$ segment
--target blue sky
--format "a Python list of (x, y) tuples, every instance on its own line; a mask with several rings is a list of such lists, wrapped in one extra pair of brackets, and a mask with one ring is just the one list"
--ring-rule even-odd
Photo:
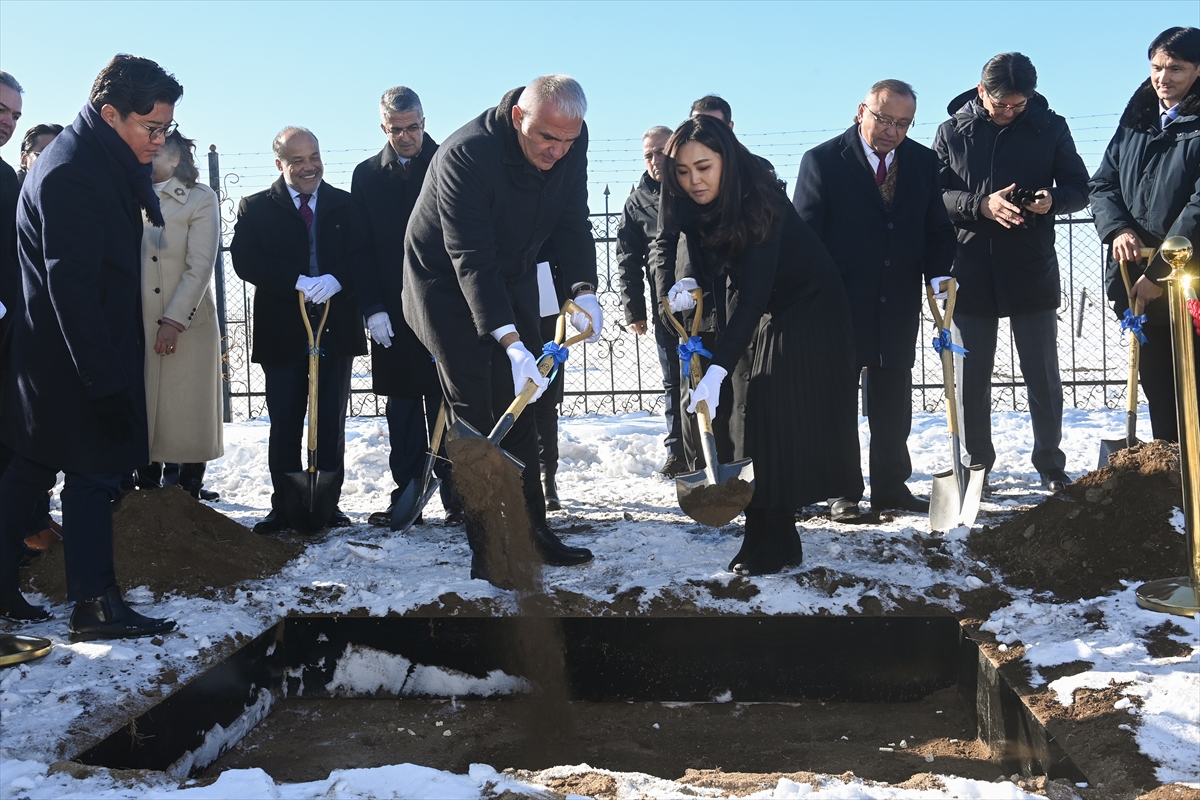
[(803, 151), (846, 128), (868, 85), (884, 77), (908, 80), (920, 94), (914, 138), (928, 144), (952, 97), (976, 84), (981, 66), (995, 53), (1018, 49), (1031, 57), (1039, 70), (1040, 88), (1055, 110), (1068, 117), (1084, 160), (1094, 168), (1126, 101), (1147, 72), (1146, 47), (1155, 35), (1171, 25), (1200, 25), (1200, 2), (1020, 2), (555, 2), (185, 2), (69, 2), (0, 0), (0, 67), (16, 75), (25, 87), (25, 115), (12, 142), (0, 153), (9, 164), (17, 160), (19, 134), (36, 121), (70, 122), (82, 106), (96, 73), (114, 53), (124, 51), (155, 59), (179, 78), (186, 91), (175, 118), (203, 150), (216, 143), (225, 169), (241, 176), (233, 194), (262, 188), (276, 176), (269, 150), (272, 136), (288, 123), (309, 126), (320, 136), (330, 182), (347, 186), (353, 165), (383, 145), (376, 106), (383, 89), (402, 82), (421, 94), (430, 134), (439, 140), (496, 102), (504, 92), (540, 74), (562, 71), (579, 79), (588, 94), (592, 208), (603, 208), (603, 186), (611, 184), (615, 209), (641, 172), (639, 134), (653, 124), (675, 125), (685, 117), (692, 99), (712, 91), (733, 105), (736, 131), (751, 148), (771, 159), (784, 179), (793, 180)]

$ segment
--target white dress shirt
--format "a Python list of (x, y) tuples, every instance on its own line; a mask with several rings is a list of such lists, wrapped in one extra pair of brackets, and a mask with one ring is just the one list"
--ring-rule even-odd
[[(859, 133), (860, 139), (873, 173), (878, 173), (879, 158), (873, 149), (862, 135), (860, 129)], [(890, 170), (895, 158), (895, 151), (893, 150), (885, 154), (885, 170)]]

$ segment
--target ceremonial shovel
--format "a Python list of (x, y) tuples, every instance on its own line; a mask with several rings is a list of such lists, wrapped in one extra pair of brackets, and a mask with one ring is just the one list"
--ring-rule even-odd
[(321, 337), (328, 317), (332, 299), (326, 301), (324, 310), (315, 335), (306, 310), (304, 292), (298, 292), (301, 314), (307, 334), (309, 347), (307, 457), (308, 467), (306, 471), (285, 473), (276, 489), (280, 496), (280, 511), (291, 526), (303, 533), (315, 533), (326, 527), (337, 505), (343, 478), (341, 470), (331, 472), (317, 470), (318, 399), (318, 375)]
[[(1129, 340), (1129, 365), (1127, 389), (1126, 420), (1126, 434), (1124, 438), (1112, 440), (1101, 440), (1098, 467), (1102, 468), (1108, 466), (1111, 456), (1118, 451), (1141, 443), (1136, 436), (1137, 421), (1138, 371), (1140, 356), (1140, 329), (1131, 329)], [(1141, 308), (1140, 300), (1135, 304), (1131, 296), (1132, 286), (1126, 260), (1120, 260), (1119, 267), (1127, 293), (1130, 297), (1129, 308), (1134, 319), (1140, 316)]]
[[(754, 472), (752, 460), (746, 459), (726, 465), (718, 462), (716, 443), (707, 401), (699, 401), (696, 412), (706, 465), (704, 470), (677, 476), (675, 480), (681, 510), (694, 520), (708, 526), (719, 527), (727, 524), (745, 509), (753, 496)], [(696, 302), (691, 340), (697, 336), (702, 313), (703, 290), (695, 289), (691, 292)], [(700, 356), (693, 351), (689, 365), (691, 387), (695, 388), (701, 378)], [(690, 339), (681, 323), (672, 314), (667, 298), (663, 298), (664, 315), (673, 325), (681, 339)]]
[(957, 408), (953, 351), (950, 339), (951, 322), (956, 299), (957, 281), (952, 278), (941, 284), (941, 290), (949, 290), (944, 319), (939, 311), (932, 287), (926, 286), (928, 303), (938, 332), (934, 345), (941, 357), (952, 457), (951, 469), (943, 472), (933, 473), (929, 518), (931, 531), (947, 531), (962, 525), (971, 526), (977, 517), (986, 471), (982, 464), (966, 467), (962, 462)]
[(439, 404), (439, 409), (429, 447), (425, 457), (420, 484), (415, 480), (409, 482), (401, 496), (394, 504), (390, 524), (390, 530), (405, 532), (415, 523), (434, 492), (439, 489), (442, 481), (434, 475), (433, 471), (445, 426), (446, 413), (444, 402)]

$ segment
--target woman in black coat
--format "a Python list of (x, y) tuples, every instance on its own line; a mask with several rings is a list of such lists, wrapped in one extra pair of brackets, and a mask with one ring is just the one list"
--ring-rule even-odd
[(815, 233), (801, 220), (777, 180), (720, 121), (701, 115), (683, 123), (668, 142), (662, 206), (663, 231), (685, 233), (689, 250), (688, 275), (671, 288), (672, 310), (691, 308), (690, 289), (701, 287), (716, 297), (717, 336), (710, 365), (691, 395), (690, 414), (702, 399), (715, 411), (722, 382), (734, 370), (734, 401), (745, 414), (745, 435), (735, 443), (735, 458), (753, 458), (756, 490), (747, 510), (744, 544), (730, 564), (730, 570), (751, 574), (773, 573), (801, 562), (801, 544), (795, 526), (795, 508), (833, 497), (858, 495), (863, 489), (857, 428), (856, 375), (850, 317), (843, 286), (831, 258)]

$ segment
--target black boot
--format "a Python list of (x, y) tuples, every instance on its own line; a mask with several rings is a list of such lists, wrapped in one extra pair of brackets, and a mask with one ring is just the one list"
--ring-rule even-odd
[(556, 511), (562, 508), (558, 494), (555, 480), (556, 474), (552, 471), (546, 471), (543, 479), (546, 509), (548, 511)]
[(123, 599), (119, 588), (114, 585), (108, 587), (102, 596), (76, 603), (69, 622), (70, 641), (78, 642), (107, 639), (134, 638), (166, 633), (176, 628), (174, 620), (147, 617), (132, 610)]
[(745, 521), (743, 541), (741, 547), (728, 566), (728, 571), (740, 573), (747, 571), (746, 564), (762, 545), (765, 539), (765, 510), (748, 508), (745, 511)]
[(554, 566), (572, 566), (585, 563), (593, 559), (593, 555), (591, 551), (585, 548), (572, 547), (564, 544), (548, 526), (543, 525), (533, 528), (533, 537), (536, 550), (546, 564)]
[(45, 608), (29, 604), (18, 589), (13, 589), (0, 595), (0, 615), (11, 620), (21, 622), (35, 622), (49, 619), (51, 615)]
[[(757, 511), (756, 515), (761, 513), (764, 532), (763, 544), (750, 555), (739, 570), (739, 574), (756, 575), (775, 574), (788, 567), (800, 564), (802, 559), (802, 547), (795, 525), (794, 511), (771, 509)], [(752, 509), (747, 509), (748, 518)]]

